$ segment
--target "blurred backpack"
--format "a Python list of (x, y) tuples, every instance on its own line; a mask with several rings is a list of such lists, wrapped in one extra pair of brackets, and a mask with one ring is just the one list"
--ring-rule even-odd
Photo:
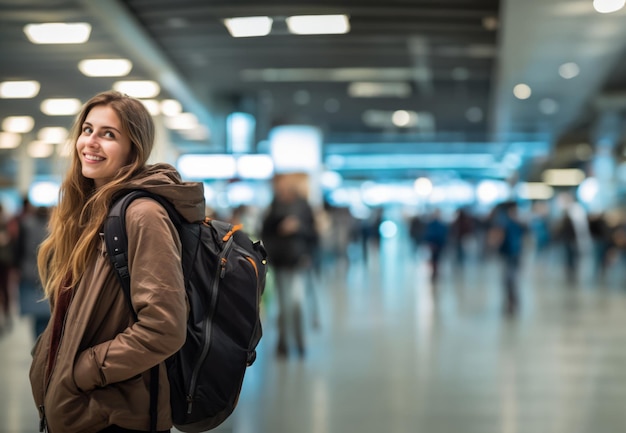
[[(202, 432), (218, 426), (233, 412), (237, 403), (246, 369), (256, 360), (256, 348), (262, 335), (259, 312), (261, 297), (264, 290), (267, 266), (265, 249), (260, 241), (253, 242), (237, 225), (207, 218), (203, 221), (191, 223), (184, 220), (169, 201), (162, 197), (143, 190), (133, 190), (120, 197), (110, 209), (104, 228), (104, 236), (107, 252), (129, 302), (130, 298), (130, 275), (128, 266), (125, 212), (128, 205), (138, 197), (149, 197), (160, 203), (167, 211), (178, 231), (182, 245), (182, 265), (190, 310), (187, 325), (187, 337), (184, 346), (166, 362), (171, 391), (170, 398), (173, 423), (178, 430), (185, 432)], [(158, 387), (158, 365), (151, 370), (151, 431), (156, 431), (156, 399)]]

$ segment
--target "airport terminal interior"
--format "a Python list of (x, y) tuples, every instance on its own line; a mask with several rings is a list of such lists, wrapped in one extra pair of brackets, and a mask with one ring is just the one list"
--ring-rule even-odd
[[(164, 162), (175, 166), (184, 181), (203, 183), (207, 216), (242, 224), (253, 239), (264, 241), (264, 222), (282, 185), (297, 191), (315, 216), (309, 226), (318, 239), (302, 257), (297, 288), (282, 286), (281, 269), (269, 256), (266, 285), (261, 301), (262, 336), (254, 364), (247, 368), (237, 408), (215, 433), (616, 433), (626, 430), (626, 116), (626, 0), (53, 0), (0, 0), (0, 249), (20, 236), (4, 228), (23, 214), (25, 199), (46, 219), (58, 203), (60, 182), (74, 151), (68, 133), (83, 104), (97, 93), (113, 89), (142, 101), (154, 120), (157, 134), (149, 163)], [(42, 325), (33, 313), (47, 302), (28, 303), (19, 280), (28, 270), (0, 254), (0, 302), (0, 375), (0, 433), (39, 432), (39, 417), (29, 382), (31, 351)], [(302, 332), (285, 348), (280, 337), (280, 299), (290, 292), (301, 309)]]

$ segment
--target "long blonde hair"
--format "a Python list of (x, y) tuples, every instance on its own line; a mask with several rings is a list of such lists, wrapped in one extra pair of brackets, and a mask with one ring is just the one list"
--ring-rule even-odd
[[(59, 201), (51, 216), (49, 227), (49, 236), (41, 245), (38, 254), (38, 267), (45, 294), (54, 303), (60, 291), (76, 286), (97, 251), (100, 230), (107, 215), (109, 205), (114, 194), (124, 188), (125, 184), (143, 170), (150, 155), (154, 142), (155, 129), (152, 118), (142, 103), (138, 100), (115, 91), (106, 91), (92, 97), (83, 107), (76, 119), (71, 131), (69, 141), (73, 146), (70, 166), (59, 191)], [(88, 114), (96, 106), (109, 106), (118, 114), (123, 131), (129, 135), (131, 143), (131, 150), (128, 163), (122, 167), (112, 181), (97, 189), (93, 180), (83, 176), (79, 156), (76, 147), (77, 141), (82, 132), (82, 126)]]

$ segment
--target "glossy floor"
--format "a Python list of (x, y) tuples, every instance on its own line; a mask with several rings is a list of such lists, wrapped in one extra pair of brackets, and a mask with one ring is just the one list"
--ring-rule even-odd
[[(381, 251), (371, 251), (366, 262), (356, 252), (349, 261), (328, 262), (316, 288), (322, 321), (319, 329), (312, 328), (312, 313), (307, 316), (308, 347), (305, 358), (275, 359), (275, 307), (270, 283), (265, 301), (265, 333), (256, 363), (248, 369), (240, 402), (231, 420), (217, 431), (245, 433), (612, 433), (626, 430), (626, 287), (621, 263), (615, 263), (603, 283), (594, 280), (589, 266), (581, 268), (577, 284), (569, 284), (555, 252), (539, 258), (530, 256), (524, 262), (521, 283), (522, 303), (518, 316), (511, 318), (502, 313), (501, 268), (496, 258), (471, 258), (463, 269), (447, 260), (444, 264), (441, 279), (436, 290), (430, 285), (425, 252), (411, 255), (405, 245), (384, 242)], [(0, 339), (0, 433), (29, 433), (37, 431), (37, 417), (31, 399), (27, 377), (31, 340), (26, 319), (20, 319), (11, 332)]]

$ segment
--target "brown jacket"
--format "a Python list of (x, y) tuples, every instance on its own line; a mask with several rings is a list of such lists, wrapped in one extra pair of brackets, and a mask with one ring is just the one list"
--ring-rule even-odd
[[(149, 430), (149, 371), (152, 366), (161, 363), (180, 348), (185, 340), (187, 308), (180, 258), (181, 248), (179, 237), (164, 208), (151, 199), (141, 198), (131, 203), (127, 211), (126, 222), (132, 302), (138, 318), (136, 323), (107, 256), (103, 240), (96, 259), (89, 267), (75, 290), (66, 317), (56, 359), (47, 384), (46, 371), (52, 325), (48, 327), (34, 346), (30, 377), (34, 400), (51, 433), (86, 433), (97, 432), (112, 424), (135, 430)], [(161, 164), (150, 167), (147, 173), (128, 186), (147, 189), (168, 197), (189, 221), (203, 219), (205, 210), (202, 183), (182, 183), (173, 166)], [(169, 385), (165, 369), (161, 366), (158, 402), (158, 430), (168, 430), (172, 425), (169, 403)]]

